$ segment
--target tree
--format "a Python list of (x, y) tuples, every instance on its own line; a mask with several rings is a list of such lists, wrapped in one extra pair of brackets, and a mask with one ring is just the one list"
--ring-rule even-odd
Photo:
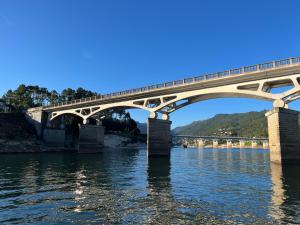
[(57, 91), (56, 90), (52, 90), (49, 94), (48, 92), (48, 100), (50, 104), (54, 104), (59, 102), (59, 95)]
[(75, 99), (75, 90), (74, 90), (70, 88), (66, 88), (68, 89), (64, 89), (61, 94), (60, 99), (62, 101), (71, 101)]

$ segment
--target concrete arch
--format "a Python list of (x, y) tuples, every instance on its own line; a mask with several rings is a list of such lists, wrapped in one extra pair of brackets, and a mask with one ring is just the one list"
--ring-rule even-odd
[(55, 115), (52, 114), (50, 117), (50, 121), (53, 120), (58, 117), (63, 115), (70, 114), (77, 116), (83, 119), (84, 119), (81, 114), (71, 111), (69, 112), (60, 112), (54, 113)]
[[(300, 98), (300, 86), (299, 84), (300, 74), (290, 76), (287, 80), (287, 78), (283, 78), (267, 79), (251, 82), (247, 82), (242, 84), (236, 84), (212, 88), (203, 89), (180, 93), (174, 95), (170, 95), (162, 96), (161, 99), (170, 97), (175, 96), (175, 98), (160, 105), (153, 109), (157, 112), (160, 112), (164, 114), (170, 114), (178, 109), (196, 102), (210, 99), (219, 98), (235, 97), (236, 98), (249, 98), (263, 100), (268, 101), (272, 101), (275, 107), (282, 107), (286, 108), (289, 106), (287, 104), (299, 98)], [(280, 93), (274, 94), (269, 91), (265, 90), (267, 84), (270, 84), (286, 86), (290, 82), (294, 87), (287, 91)], [(185, 102), (178, 104), (176, 104), (184, 99)], [(279, 83), (283, 81), (288, 83)]]
[[(108, 109), (118, 108), (122, 108), (131, 109), (133, 108), (145, 110), (149, 112), (151, 117), (151, 114), (153, 114), (153, 110), (143, 106), (135, 105), (131, 102), (121, 102), (119, 103), (102, 105), (95, 107), (86, 107), (75, 109), (65, 110), (56, 112), (52, 112), (50, 117), (50, 121), (58, 117), (59, 116), (66, 114), (72, 114), (80, 117), (83, 119), (84, 123), (91, 117)], [(88, 109), (91, 112), (85, 115), (81, 112)], [(92, 109), (95, 108), (99, 108), (95, 110)]]
[[(106, 110), (120, 107), (127, 108), (137, 108), (145, 110), (150, 113), (150, 118), (157, 118), (159, 112), (162, 114), (162, 119), (167, 120), (169, 119), (169, 114), (181, 108), (199, 101), (216, 98), (236, 97), (260, 99), (261, 100), (272, 101), (274, 106), (287, 108), (288, 103), (300, 98), (300, 87), (299, 83), (300, 79), (300, 74), (294, 74), (287, 77), (281, 77), (269, 78), (248, 82), (244, 82), (214, 87), (193, 89), (186, 91), (178, 91), (174, 93), (134, 99), (101, 104), (101, 103), (92, 105), (87, 107), (83, 107), (54, 111), (51, 112), (51, 120), (60, 115), (70, 113), (82, 117), (85, 123), (87, 119), (96, 114)], [(271, 90), (278, 87), (282, 87), (285, 86), (293, 86), (290, 90), (285, 91), (281, 93), (272, 93)]]

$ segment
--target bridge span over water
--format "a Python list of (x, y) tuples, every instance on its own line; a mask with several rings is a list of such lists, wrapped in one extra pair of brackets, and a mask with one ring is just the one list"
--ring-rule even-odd
[(266, 149), (269, 147), (268, 140), (268, 138), (262, 137), (257, 138), (253, 137), (248, 137), (226, 136), (205, 136), (183, 135), (172, 135), (172, 143), (174, 144), (178, 144), (186, 146), (192, 145), (201, 148), (205, 147), (205, 146), (207, 142), (211, 142), (213, 148), (218, 148), (220, 142), (225, 142), (227, 148), (232, 148), (233, 146), (233, 142), (238, 143), (238, 145), (235, 145), (240, 148), (244, 148), (246, 147), (245, 142), (250, 142), (252, 148), (256, 148), (259, 147), (258, 143), (261, 143), (263, 148)]
[[(300, 149), (298, 117), (298, 112), (288, 109), (288, 104), (300, 98), (300, 57), (287, 58), (289, 59), (271, 61), (255, 65), (247, 66), (209, 74), (168, 82), (102, 95), (98, 95), (93, 97), (71, 101), (58, 103), (40, 108), (29, 109), (27, 113), (30, 118), (34, 121), (40, 133), (44, 134), (44, 138), (49, 141), (58, 140), (62, 140), (63, 131), (51, 129), (51, 121), (69, 114), (82, 118), (83, 122), (80, 129), (79, 149), (84, 149), (84, 145), (88, 148), (93, 148), (91, 143), (95, 142), (97, 147), (103, 144), (103, 128), (101, 128), (101, 119), (107, 110), (119, 108), (127, 109), (136, 108), (142, 109), (149, 112), (148, 126), (148, 156), (170, 155), (170, 128), (171, 124), (170, 117), (171, 113), (181, 108), (191, 104), (209, 99), (231, 97), (252, 98), (269, 101), (273, 102), (273, 109), (265, 115), (268, 117), (269, 135), (269, 140), (271, 152), (271, 160), (275, 162), (291, 161), (300, 160), (300, 154), (296, 153), (296, 149)], [(91, 117), (99, 121), (98, 126), (88, 124)], [(279, 93), (274, 90), (280, 87), (288, 87), (288, 89)], [(46, 125), (42, 125), (43, 118), (46, 114)]]

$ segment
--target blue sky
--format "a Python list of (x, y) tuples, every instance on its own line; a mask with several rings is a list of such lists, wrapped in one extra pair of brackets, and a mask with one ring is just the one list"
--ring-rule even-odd
[[(294, 0), (279, 1), (275, 0), (253, 0), (249, 1), (231, 0), (188, 1), (164, 0), (109, 0), (105, 1), (47, 0), (32, 0), (28, 1), (0, 0), (0, 96), (9, 89), (14, 89), (21, 83), (38, 85), (59, 91), (67, 87), (75, 88), (82, 87), (101, 93), (105, 93), (148, 85), (231, 68), (300, 55), (300, 18), (299, 13), (300, 1)], [(217, 99), (198, 103), (179, 110), (170, 116), (174, 127), (201, 119), (205, 119), (219, 113), (247, 112), (253, 110), (271, 109), (270, 103), (257, 100), (241, 99)], [(148, 113), (135, 109), (132, 114), (135, 119), (143, 121), (147, 118)], [(296, 102), (290, 107), (300, 110), (300, 104)]]

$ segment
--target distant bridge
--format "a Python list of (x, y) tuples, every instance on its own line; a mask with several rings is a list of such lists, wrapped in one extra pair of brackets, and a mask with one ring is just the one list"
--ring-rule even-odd
[[(79, 143), (84, 143), (79, 149), (83, 146), (90, 148), (92, 141), (103, 144), (103, 127), (99, 126), (108, 109), (126, 109), (136, 108), (145, 110), (149, 112), (148, 127), (148, 156), (157, 155), (170, 155), (170, 131), (171, 121), (169, 121), (169, 115), (173, 112), (181, 108), (194, 103), (210, 99), (231, 97), (254, 98), (273, 102), (274, 109), (267, 113), (271, 154), (271, 161), (280, 162), (284, 159), (288, 160), (300, 159), (300, 154), (295, 157), (295, 149), (300, 149), (300, 144), (298, 118), (298, 112), (287, 109), (289, 103), (300, 98), (300, 57), (294, 57), (282, 60), (276, 60), (265, 63), (237, 68), (215, 73), (207, 74), (175, 81), (142, 87), (118, 92), (65, 102), (50, 105), (45, 107), (32, 109), (28, 110), (27, 114), (35, 123), (40, 132), (45, 128), (47, 141), (63, 141), (62, 135), (62, 131), (56, 131), (51, 123), (56, 118), (62, 118), (68, 114), (82, 118), (82, 123), (79, 138)], [(92, 127), (89, 120), (92, 117), (98, 121), (98, 128)], [(280, 87), (289, 87), (279, 93), (273, 90)], [(46, 125), (40, 125), (45, 115), (47, 123)]]
[(257, 148), (258, 146), (258, 142), (262, 142), (262, 147), (266, 149), (267, 148), (269, 147), (268, 140), (268, 138), (258, 138), (242, 137), (222, 136), (203, 136), (183, 135), (172, 135), (172, 142), (176, 144), (177, 143), (187, 146), (190, 146), (189, 142), (191, 141), (195, 142), (197, 147), (205, 147), (206, 142), (208, 141), (212, 141), (212, 146), (215, 148), (219, 147), (219, 142), (222, 141), (226, 141), (227, 147), (228, 148), (232, 148), (233, 146), (233, 141), (238, 141), (239, 143), (239, 147), (243, 149), (246, 145), (245, 144), (246, 140), (251, 142), (251, 147), (253, 148)]
[(238, 140), (253, 141), (251, 140), (258, 141), (268, 141), (268, 138), (264, 137), (256, 138), (257, 137), (250, 138), (252, 137), (248, 137), (224, 136), (202, 136), (184, 135), (172, 135), (173, 138), (190, 139), (198, 139), (215, 140), (213, 139), (220, 140)]

